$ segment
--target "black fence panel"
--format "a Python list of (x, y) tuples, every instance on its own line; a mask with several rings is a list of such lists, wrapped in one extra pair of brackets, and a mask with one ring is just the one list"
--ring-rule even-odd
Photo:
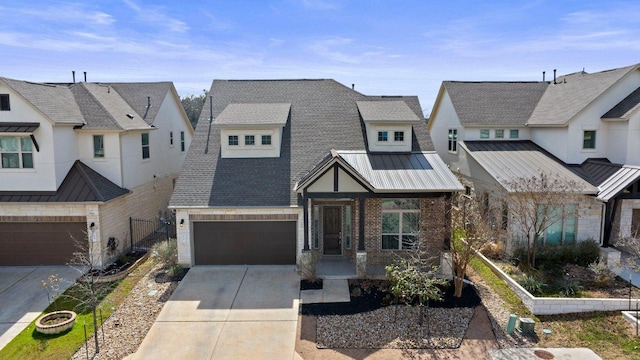
[(130, 237), (131, 241), (130, 246), (130, 252), (139, 249), (149, 249), (156, 243), (176, 237), (176, 232), (175, 215), (171, 212), (165, 214), (165, 216), (153, 220), (145, 219), (130, 218)]

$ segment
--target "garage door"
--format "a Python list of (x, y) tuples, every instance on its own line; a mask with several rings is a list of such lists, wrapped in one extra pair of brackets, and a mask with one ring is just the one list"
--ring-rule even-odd
[(28, 222), (8, 223), (0, 222), (0, 265), (66, 265), (73, 254), (77, 249), (70, 234), (76, 239), (82, 240), (86, 237), (83, 232), (86, 228), (86, 222), (70, 223), (48, 223), (44, 222), (32, 223)]
[(296, 221), (285, 221), (237, 221), (235, 222), (193, 222), (195, 265), (221, 265), (244, 264), (256, 265), (263, 264), (295, 264), (296, 256)]

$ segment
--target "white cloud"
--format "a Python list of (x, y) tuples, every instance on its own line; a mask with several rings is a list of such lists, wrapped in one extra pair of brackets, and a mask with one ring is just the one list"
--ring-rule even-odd
[(132, 0), (123, 0), (128, 7), (136, 12), (136, 16), (142, 21), (148, 24), (155, 25), (161, 28), (167, 28), (173, 32), (182, 33), (189, 31), (189, 26), (184, 22), (169, 16), (164, 13), (165, 9), (164, 7), (156, 6), (145, 6), (143, 7), (139, 5)]

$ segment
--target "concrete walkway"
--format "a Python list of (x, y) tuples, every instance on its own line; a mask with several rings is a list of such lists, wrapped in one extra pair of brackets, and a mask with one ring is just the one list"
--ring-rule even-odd
[(299, 279), (294, 266), (194, 266), (187, 274), (164, 307), (138, 350), (130, 359), (294, 359), (295, 341), (299, 302)]
[(300, 290), (300, 299), (302, 304), (321, 303), (350, 302), (350, 296), (348, 280), (344, 279), (323, 279), (323, 288), (315, 290)]
[(2, 266), (0, 270), (0, 349), (4, 348), (8, 343), (41, 314), (49, 304), (46, 288), (42, 287), (42, 281), (48, 281), (49, 275), (56, 275), (60, 278), (66, 280), (60, 282), (60, 294), (76, 281), (74, 280), (79, 276), (79, 272), (67, 266)]

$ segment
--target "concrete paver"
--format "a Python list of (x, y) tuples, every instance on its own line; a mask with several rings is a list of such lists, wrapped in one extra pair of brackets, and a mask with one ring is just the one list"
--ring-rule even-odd
[(166, 304), (138, 350), (130, 359), (174, 358), (179, 359), (293, 359), (295, 351), (295, 339), (299, 301), (299, 279), (294, 266), (194, 266), (187, 274)]
[(10, 341), (40, 315), (49, 304), (46, 290), (42, 285), (42, 280), (47, 281), (50, 274), (66, 280), (60, 282), (60, 293), (67, 289), (79, 275), (77, 271), (67, 266), (9, 266), (0, 268), (0, 349), (7, 345)]
[(348, 282), (346, 279), (323, 279), (323, 302), (350, 302), (350, 296)]
[(586, 348), (510, 348), (508, 349), (494, 350), (490, 352), (493, 360), (532, 359), (539, 359), (541, 358), (535, 354), (536, 349), (548, 352), (552, 354), (554, 360), (603, 360), (591, 350)]

